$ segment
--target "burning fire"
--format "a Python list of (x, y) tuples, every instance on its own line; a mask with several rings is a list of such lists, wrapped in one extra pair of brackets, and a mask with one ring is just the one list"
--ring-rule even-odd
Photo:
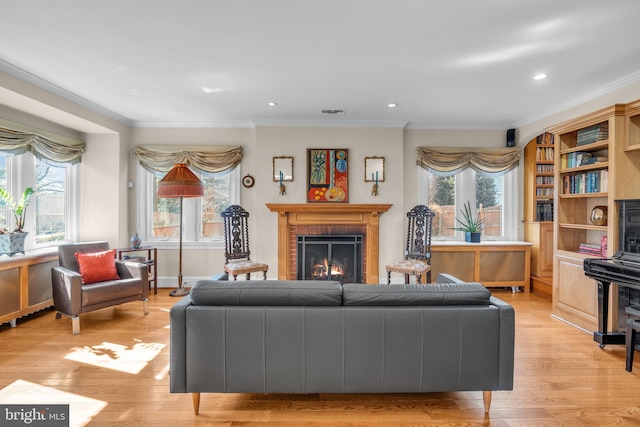
[[(318, 278), (326, 278), (329, 270), (329, 266), (328, 261), (325, 257), (322, 263), (318, 263), (314, 265), (313, 270), (312, 276)], [(344, 271), (341, 264), (334, 261), (331, 265), (331, 277), (342, 276), (344, 275)]]

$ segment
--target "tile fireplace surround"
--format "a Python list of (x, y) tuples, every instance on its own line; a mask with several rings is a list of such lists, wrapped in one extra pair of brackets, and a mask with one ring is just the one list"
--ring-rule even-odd
[(308, 232), (310, 226), (321, 226), (321, 230), (327, 227), (361, 227), (364, 231), (365, 238), (364, 257), (364, 282), (370, 284), (379, 284), (379, 215), (387, 211), (393, 205), (389, 204), (310, 204), (265, 204), (271, 211), (278, 213), (278, 279), (283, 280), (295, 279), (296, 258), (295, 249), (292, 250), (290, 242), (294, 239), (297, 228), (303, 225)]

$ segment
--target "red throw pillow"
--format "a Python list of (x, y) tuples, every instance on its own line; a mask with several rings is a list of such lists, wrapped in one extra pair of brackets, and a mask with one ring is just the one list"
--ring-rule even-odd
[(120, 279), (116, 269), (115, 259), (116, 249), (113, 249), (101, 252), (87, 253), (76, 252), (75, 254), (78, 264), (83, 283), (86, 284)]

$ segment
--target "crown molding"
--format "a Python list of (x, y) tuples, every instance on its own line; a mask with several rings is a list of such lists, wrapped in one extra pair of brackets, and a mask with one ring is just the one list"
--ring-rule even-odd
[(527, 117), (512, 124), (516, 128), (531, 124), (585, 103), (615, 91), (636, 83), (640, 81), (640, 70), (591, 91), (587, 92), (583, 95), (566, 102), (544, 110), (540, 112)]
[(27, 71), (5, 61), (0, 58), (0, 70), (11, 76), (48, 92), (59, 97), (113, 120), (125, 126), (131, 126), (131, 120), (75, 94), (41, 78)]
[(255, 125), (250, 121), (220, 122), (147, 122), (133, 121), (130, 126), (133, 128), (255, 128)]

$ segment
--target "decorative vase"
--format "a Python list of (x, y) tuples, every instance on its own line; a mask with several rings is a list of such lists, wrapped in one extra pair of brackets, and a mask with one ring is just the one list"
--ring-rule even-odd
[(142, 241), (138, 233), (135, 233), (131, 238), (131, 244), (132, 248), (137, 249), (141, 247)]
[(479, 232), (465, 232), (465, 241), (468, 242), (475, 243), (479, 243), (481, 240), (481, 233)]
[(29, 232), (14, 232), (12, 233), (8, 233), (0, 234), (0, 254), (12, 256), (16, 254), (20, 253), (24, 254), (24, 249), (25, 239)]

